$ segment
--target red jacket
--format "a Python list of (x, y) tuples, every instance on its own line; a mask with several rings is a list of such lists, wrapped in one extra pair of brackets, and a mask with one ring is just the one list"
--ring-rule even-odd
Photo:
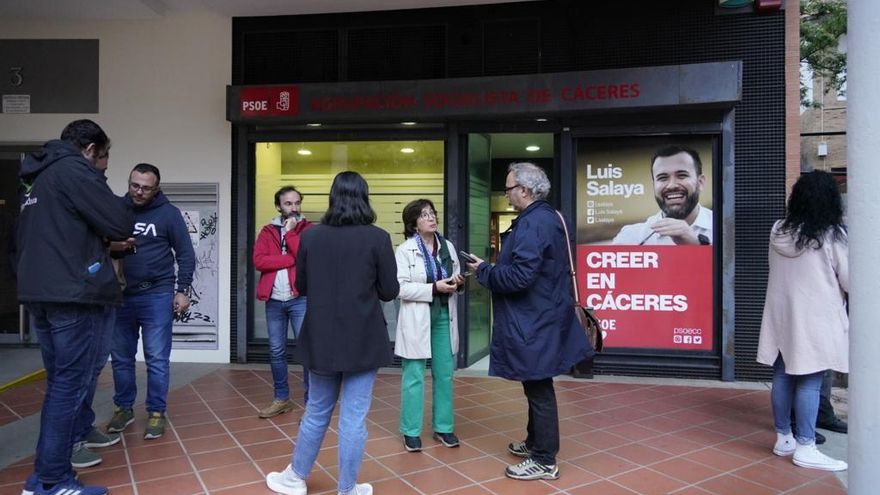
[(308, 220), (304, 219), (297, 223), (295, 228), (285, 234), (285, 241), (287, 250), (286, 254), (282, 254), (281, 249), (280, 227), (273, 222), (264, 226), (259, 233), (254, 245), (253, 260), (255, 268), (261, 273), (257, 288), (257, 299), (264, 301), (269, 300), (272, 292), (277, 271), (283, 269), (287, 269), (291, 289), (294, 297), (298, 295), (295, 285), (295, 263), (300, 241), (301, 233), (313, 225)]

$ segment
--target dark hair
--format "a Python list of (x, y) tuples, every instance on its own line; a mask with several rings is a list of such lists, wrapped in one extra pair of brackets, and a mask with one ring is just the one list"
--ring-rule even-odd
[(436, 209), (432, 201), (428, 199), (416, 199), (407, 204), (404, 208), (402, 214), (402, 219), (404, 227), (404, 236), (407, 238), (414, 236), (417, 232), (417, 223), (424, 208), (427, 206), (436, 214)]
[(274, 198), (274, 202), (275, 206), (280, 206), (281, 197), (287, 193), (294, 192), (298, 194), (301, 201), (303, 198), (303, 194), (294, 187), (292, 186), (283, 186), (276, 192)]
[(843, 212), (841, 196), (836, 182), (831, 174), (823, 171), (816, 170), (802, 175), (795, 184), (788, 201), (786, 216), (780, 228), (780, 232), (786, 233), (797, 236), (796, 247), (800, 249), (805, 247), (818, 248), (822, 247), (825, 234), (831, 228), (834, 239), (842, 240)]
[(368, 225), (376, 222), (376, 214), (369, 203), (369, 196), (368, 185), (361, 175), (352, 171), (347, 171), (337, 174), (332, 183), (329, 198), (329, 206), (321, 221), (322, 224), (337, 226), (354, 225)]
[(161, 180), (161, 175), (159, 169), (155, 166), (151, 164), (145, 163), (139, 163), (133, 167), (132, 172), (137, 172), (142, 174), (151, 173), (157, 177), (156, 185), (160, 185), (159, 184)]
[(696, 173), (698, 176), (702, 174), (702, 164), (698, 153), (694, 149), (680, 145), (670, 145), (660, 149), (655, 153), (650, 162), (652, 176), (653, 178), (653, 166), (656, 159), (660, 157), (666, 158), (682, 153), (687, 153), (692, 159), (694, 163)]
[(92, 120), (84, 119), (80, 119), (69, 123), (62, 131), (60, 139), (72, 143), (82, 150), (86, 149), (90, 144), (94, 144), (97, 150), (105, 150), (109, 148), (110, 141), (108, 137), (99, 125)]

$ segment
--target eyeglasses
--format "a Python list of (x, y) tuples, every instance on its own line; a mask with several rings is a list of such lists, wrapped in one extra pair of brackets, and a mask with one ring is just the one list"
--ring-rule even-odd
[(425, 211), (421, 212), (420, 217), (422, 219), (436, 219), (436, 213), (431, 211)]
[(139, 184), (133, 183), (129, 183), (130, 190), (135, 192), (139, 191), (145, 194), (149, 194), (157, 190), (159, 187), (151, 186), (144, 186)]
[(504, 191), (505, 194), (509, 193), (512, 190), (518, 187), (521, 187), (521, 185), (517, 184), (516, 185), (510, 186), (505, 188)]

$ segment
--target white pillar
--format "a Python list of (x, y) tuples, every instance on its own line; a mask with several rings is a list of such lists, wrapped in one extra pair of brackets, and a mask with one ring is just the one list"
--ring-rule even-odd
[(877, 200), (880, 188), (880, 92), (877, 85), (880, 80), (880, 0), (849, 0), (847, 46), (848, 50), (847, 111), (848, 203), (850, 270), (850, 368), (849, 385), (848, 486), (850, 495), (877, 494), (880, 488), (880, 398), (876, 388), (880, 377), (880, 325), (878, 321), (877, 302), (880, 298), (880, 207)]

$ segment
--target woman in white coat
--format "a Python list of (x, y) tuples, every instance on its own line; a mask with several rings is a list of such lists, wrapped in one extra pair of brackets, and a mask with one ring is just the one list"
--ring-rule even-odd
[(453, 386), (454, 357), (458, 350), (458, 334), (456, 310), (456, 295), (464, 282), (455, 248), (451, 242), (443, 238), (437, 231), (436, 209), (430, 200), (420, 199), (410, 202), (404, 209), (402, 215), (406, 240), (396, 250), (400, 303), (395, 342), (395, 354), (402, 358), (400, 431), (404, 437), (406, 451), (417, 452), (422, 448), (420, 436), (423, 421), (425, 369), (427, 358), (432, 359), (433, 398), (432, 413), (433, 438), (447, 447), (458, 447), (459, 441), (454, 433)]
[[(802, 467), (832, 471), (847, 470), (847, 463), (831, 458), (818, 451), (815, 442), (815, 429), (822, 378), (826, 369), (848, 373), (848, 318), (846, 310), (846, 294), (848, 290), (848, 253), (846, 232), (843, 226), (841, 197), (833, 177), (826, 172), (814, 171), (802, 176), (795, 185), (789, 199), (786, 217), (774, 224), (770, 237), (768, 285), (759, 342), (757, 361), (774, 367), (771, 397), (777, 439), (773, 451), (778, 456), (793, 455), (793, 463)], [(793, 408), (795, 417), (797, 436), (792, 433), (790, 415)]]

